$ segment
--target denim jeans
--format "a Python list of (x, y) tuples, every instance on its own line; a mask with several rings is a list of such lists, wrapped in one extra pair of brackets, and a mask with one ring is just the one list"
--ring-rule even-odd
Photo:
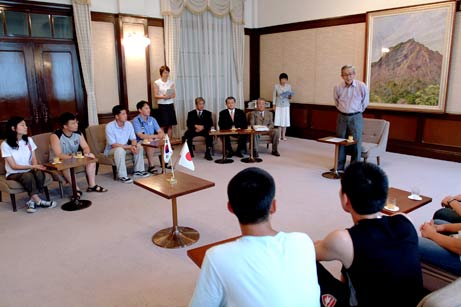
[[(426, 238), (420, 237), (418, 246), (420, 259), (421, 261), (435, 266), (459, 276), (461, 273), (461, 261), (460, 256), (442, 247), (433, 241)], [(437, 224), (442, 224), (447, 223), (446, 221), (436, 220), (434, 222)]]
[[(348, 116), (341, 113), (338, 114), (336, 131), (337, 137), (342, 138), (347, 138), (351, 134), (358, 144), (347, 146), (347, 150), (351, 155), (351, 163), (357, 161), (361, 161), (361, 145), (362, 141), (363, 119), (362, 113), (354, 114), (356, 115)], [(338, 170), (344, 170), (345, 165), (346, 161), (346, 146), (339, 146), (338, 159)]]
[(436, 219), (446, 221), (450, 223), (461, 223), (461, 216), (456, 213), (457, 212), (450, 208), (441, 208), (434, 213), (433, 219), (436, 220)]

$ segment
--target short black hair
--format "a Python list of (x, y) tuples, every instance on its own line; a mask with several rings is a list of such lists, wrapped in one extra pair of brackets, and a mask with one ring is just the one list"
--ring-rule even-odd
[(115, 105), (112, 109), (112, 112), (113, 116), (119, 115), (123, 110), (125, 110), (127, 109), (123, 106), (119, 105)]
[(387, 199), (389, 186), (388, 178), (384, 171), (375, 164), (362, 162), (355, 162), (347, 167), (341, 179), (341, 184), (342, 192), (347, 195), (354, 210), (359, 214), (373, 214), (382, 210)]
[(136, 105), (137, 110), (139, 110), (143, 108), (145, 104), (149, 105), (150, 104), (146, 101), (144, 100), (140, 100), (142, 101), (139, 101)]
[(63, 127), (65, 126), (63, 125), (67, 125), (69, 121), (74, 120), (76, 120), (76, 115), (69, 112), (64, 112), (66, 113), (62, 113), (59, 118), (59, 122), (62, 128)]
[(241, 171), (230, 180), (227, 190), (229, 202), (234, 213), (242, 225), (255, 224), (261, 223), (268, 220), (270, 208), (275, 195), (275, 183), (273, 177), (266, 171), (255, 167), (251, 167)]
[(225, 99), (225, 103), (227, 103), (227, 101), (231, 99), (234, 100), (235, 103), (236, 101), (235, 97), (231, 96), (230, 96)]
[(279, 76), (279, 80), (283, 79), (287, 79), (288, 81), (288, 75), (285, 73), (281, 73)]

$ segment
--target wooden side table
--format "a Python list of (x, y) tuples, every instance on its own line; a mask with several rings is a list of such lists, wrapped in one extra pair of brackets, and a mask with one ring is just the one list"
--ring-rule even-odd
[(334, 144), (335, 146), (335, 151), (334, 166), (333, 171), (330, 171), (322, 173), (322, 176), (329, 179), (339, 179), (342, 177), (341, 176), (338, 172), (338, 164), (339, 146), (349, 146), (355, 144), (357, 144), (357, 141), (350, 141), (350, 142), (345, 139), (338, 138), (330, 136), (331, 137), (326, 137), (318, 139), (316, 140), (323, 143)]
[(70, 201), (63, 204), (61, 208), (66, 211), (74, 211), (84, 209), (92, 205), (92, 201), (79, 199), (77, 192), (77, 188), (75, 172), (75, 168), (79, 167), (84, 166), (89, 163), (96, 163), (97, 159), (88, 158), (88, 157), (77, 158), (73, 157), (73, 158), (62, 160), (58, 163), (53, 163), (49, 162), (44, 164), (47, 168), (59, 171), (62, 171), (68, 169), (70, 170), (72, 190), (73, 194)]
[(134, 184), (163, 197), (172, 200), (172, 217), (173, 223), (172, 227), (160, 230), (153, 235), (152, 242), (156, 245), (166, 248), (177, 248), (190, 245), (198, 241), (199, 237), (199, 232), (193, 228), (180, 226), (178, 225), (177, 208), (177, 197), (212, 187), (216, 184), (215, 183), (201, 178), (177, 171), (175, 171), (176, 184), (169, 181), (171, 174), (164, 174), (157, 176), (153, 176), (146, 178), (142, 178), (134, 180)]

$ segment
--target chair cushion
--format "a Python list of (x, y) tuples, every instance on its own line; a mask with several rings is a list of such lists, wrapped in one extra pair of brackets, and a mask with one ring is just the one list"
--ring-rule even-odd
[(379, 143), (379, 142), (384, 130), (386, 122), (385, 120), (373, 119), (364, 118), (363, 123), (363, 127), (362, 140), (363, 142), (372, 143)]

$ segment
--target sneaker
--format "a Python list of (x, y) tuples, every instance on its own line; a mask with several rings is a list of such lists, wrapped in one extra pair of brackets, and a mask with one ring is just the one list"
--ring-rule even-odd
[(118, 180), (123, 183), (129, 184), (133, 182), (133, 180), (131, 178), (127, 177), (119, 177), (119, 179)]
[(52, 208), (56, 207), (57, 204), (56, 201), (52, 201), (40, 200), (39, 204), (36, 205), (43, 208)]
[(158, 170), (154, 167), (156, 166), (152, 166), (148, 168), (148, 172), (152, 174), (157, 174), (158, 172)]
[(143, 178), (148, 177), (151, 175), (148, 172), (144, 171), (135, 171), (133, 174), (134, 176)]
[(36, 211), (35, 205), (36, 205), (34, 201), (33, 200), (29, 200), (26, 204), (27, 207), (26, 210), (27, 213), (35, 213)]

